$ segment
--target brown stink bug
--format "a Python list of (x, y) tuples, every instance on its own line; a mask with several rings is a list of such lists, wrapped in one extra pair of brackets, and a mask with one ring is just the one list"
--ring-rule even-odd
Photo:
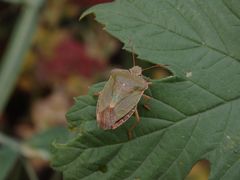
[(98, 98), (96, 111), (97, 121), (99, 127), (105, 130), (110, 129), (115, 129), (121, 125), (125, 122), (135, 113), (136, 119), (136, 123), (132, 125), (132, 126), (128, 131), (128, 135), (131, 140), (132, 136), (131, 132), (135, 127), (140, 120), (140, 118), (137, 109), (137, 105), (143, 95), (146, 98), (151, 98), (143, 93), (149, 87), (150, 82), (146, 81), (142, 74), (142, 68), (135, 65), (134, 53), (133, 56), (133, 61), (134, 66), (128, 70), (126, 69), (113, 69), (109, 79), (106, 83), (103, 89), (99, 94), (99, 98)]

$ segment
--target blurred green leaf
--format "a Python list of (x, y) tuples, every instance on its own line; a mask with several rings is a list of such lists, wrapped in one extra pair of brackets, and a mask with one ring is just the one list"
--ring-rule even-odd
[(26, 143), (32, 147), (32, 148), (41, 149), (48, 151), (50, 151), (51, 146), (53, 142), (53, 141), (64, 142), (68, 139), (70, 134), (69, 133), (65, 127), (59, 127), (61, 126), (57, 127), (50, 128), (46, 130), (36, 134), (31, 138), (26, 141)]
[(96, 98), (92, 97), (92, 92), (97, 90), (100, 86), (93, 87), (89, 95), (77, 98), (74, 106), (69, 110), (67, 117), (71, 128), (78, 127), (80, 134), (66, 144), (56, 144), (54, 155), (53, 166), (63, 172), (65, 179), (169, 179), (180, 180), (184, 179), (194, 164), (201, 159), (208, 159), (211, 164), (211, 170), (210, 179), (220, 180), (235, 180), (240, 179), (240, 165), (239, 161), (240, 153), (240, 72), (240, 0), (234, 0), (156, 0), (152, 1), (138, 0), (120, 0), (110, 3), (96, 6), (86, 12), (83, 16), (95, 12), (97, 21), (104, 24), (107, 31), (125, 43), (125, 48), (129, 50), (133, 47), (139, 58), (158, 64), (168, 64), (175, 77), (155, 81), (146, 93), (153, 97), (148, 103), (151, 109), (147, 111), (139, 104), (141, 123), (134, 129), (135, 139), (128, 141), (126, 131), (133, 122), (133, 118), (116, 130), (103, 131), (96, 126), (95, 113)]
[(16, 162), (18, 155), (18, 153), (9, 148), (5, 146), (1, 146), (0, 149), (0, 180), (2, 180), (6, 179), (10, 172), (13, 168)]
[[(32, 33), (33, 33), (36, 25), (39, 13), (40, 8), (44, 0), (35, 0), (33, 1), (20, 1), (23, 3), (23, 7), (20, 15), (11, 37), (6, 51), (1, 62), (0, 67), (0, 112), (2, 112), (13, 89), (18, 76), (21, 70), (22, 65), (24, 61), (23, 60), (24, 55), (29, 46), (31, 42)], [(21, 2), (16, 0), (11, 0), (10, 3), (16, 3)]]

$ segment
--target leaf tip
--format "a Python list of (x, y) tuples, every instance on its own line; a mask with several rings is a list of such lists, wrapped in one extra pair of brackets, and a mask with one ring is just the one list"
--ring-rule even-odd
[(79, 22), (80, 21), (85, 17), (88, 15), (93, 13), (93, 11), (91, 9), (91, 8), (83, 12), (79, 18)]

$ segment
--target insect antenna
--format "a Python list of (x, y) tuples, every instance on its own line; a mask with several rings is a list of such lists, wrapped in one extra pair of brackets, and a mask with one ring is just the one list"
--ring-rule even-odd
[[(131, 47), (132, 55), (132, 62), (133, 66), (136, 66), (136, 62), (134, 50), (134, 46), (131, 39), (129, 39), (129, 43)], [(131, 44), (132, 44), (132, 45), (131, 46)]]
[(142, 72), (146, 70), (147, 70), (158, 67), (162, 68), (163, 66), (159, 64), (155, 65), (154, 65), (150, 67), (143, 69)]
[(133, 66), (137, 65), (136, 64), (135, 56), (133, 46), (132, 47), (132, 56)]

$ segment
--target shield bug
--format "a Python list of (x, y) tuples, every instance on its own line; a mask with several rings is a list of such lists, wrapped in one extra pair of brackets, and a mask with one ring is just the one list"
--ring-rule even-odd
[(137, 105), (143, 95), (146, 98), (151, 98), (143, 93), (148, 87), (150, 83), (143, 77), (142, 72), (143, 71), (141, 67), (135, 65), (135, 59), (133, 53), (133, 61), (134, 66), (128, 70), (126, 69), (113, 69), (109, 79), (106, 83), (103, 89), (99, 94), (96, 111), (97, 122), (100, 128), (105, 130), (110, 129), (115, 129), (121, 125), (125, 122), (135, 113), (136, 119), (136, 123), (132, 125), (132, 126), (128, 131), (128, 135), (131, 140), (132, 137), (131, 132), (135, 127), (140, 120), (140, 118), (137, 109)]

